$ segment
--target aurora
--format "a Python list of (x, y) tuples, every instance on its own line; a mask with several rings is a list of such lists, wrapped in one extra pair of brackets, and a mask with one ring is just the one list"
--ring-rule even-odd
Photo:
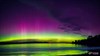
[[(100, 34), (100, 10), (99, 6), (100, 2), (95, 0), (95, 1), (86, 0), (82, 1), (70, 0), (0, 0), (0, 38), (0, 56), (71, 56), (76, 55), (76, 56), (80, 55), (84, 56), (83, 55), (87, 56), (94, 52), (98, 52), (100, 48), (93, 46), (94, 47), (90, 47), (87, 43), (93, 44), (96, 41), (88, 41), (88, 39), (92, 37), (89, 36), (94, 36)], [(83, 44), (81, 44), (81, 40), (82, 42)], [(85, 46), (84, 44), (85, 42), (86, 44)], [(83, 41), (86, 40), (86, 42)]]
[(29, 40), (29, 41), (33, 40), (34, 41), (35, 40), (45, 42), (45, 41), (52, 42), (71, 42), (76, 40), (80, 40), (87, 39), (86, 36), (84, 36), (76, 34), (71, 34), (65, 33), (61, 34), (53, 33), (37, 33), (39, 34), (35, 33), (36, 34), (31, 33), (29, 34), (15, 34), (2, 36), (1, 35), (0, 42), (11, 41), (20, 41)]

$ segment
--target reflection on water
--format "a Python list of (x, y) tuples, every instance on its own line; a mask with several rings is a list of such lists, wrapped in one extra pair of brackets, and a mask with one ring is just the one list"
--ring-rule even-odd
[(1, 45), (0, 47), (7, 48), (52, 48), (65, 47), (84, 47), (84, 46), (73, 44), (60, 43), (36, 43), (32, 44), (13, 44), (5, 45)]
[(83, 54), (87, 53), (87, 51), (75, 50), (57, 50), (53, 51), (35, 51), (31, 52), (27, 51), (17, 52), (6, 52), (6, 54), (11, 55), (29, 55), (40, 56), (44, 56), (42, 55), (47, 56), (55, 56), (59, 55), (57, 56), (62, 55), (76, 55)]
[(33, 44), (14, 44), (4, 45), (0, 45), (0, 50), (3, 50), (1, 51), (0, 51), (1, 53), (0, 54), (3, 55), (7, 55), (12, 56), (10, 55), (23, 56), (27, 56), (25, 55), (34, 56), (54, 56), (67, 55), (77, 55), (84, 54), (88, 53), (88, 51), (84, 49), (85, 50), (81, 49), (86, 47), (84, 46), (72, 44), (58, 43), (35, 43)]

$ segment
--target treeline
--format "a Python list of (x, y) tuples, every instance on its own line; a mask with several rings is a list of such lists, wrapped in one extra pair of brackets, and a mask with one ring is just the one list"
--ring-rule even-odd
[(78, 44), (90, 46), (100, 46), (100, 35), (95, 35), (97, 36), (88, 36), (88, 38), (84, 40), (77, 40), (71, 43)]

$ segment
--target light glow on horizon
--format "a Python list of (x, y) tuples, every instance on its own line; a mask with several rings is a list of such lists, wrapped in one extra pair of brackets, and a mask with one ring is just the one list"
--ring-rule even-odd
[(1, 37), (0, 42), (8, 41), (21, 40), (25, 40), (29, 39), (32, 40), (45, 41), (58, 42), (71, 42), (76, 40), (80, 40), (87, 39), (86, 36), (84, 36), (76, 34), (64, 34), (50, 33), (43, 33), (35, 34), (32, 33), (28, 34), (22, 34), (24, 35), (20, 34), (16, 34), (4, 36)]

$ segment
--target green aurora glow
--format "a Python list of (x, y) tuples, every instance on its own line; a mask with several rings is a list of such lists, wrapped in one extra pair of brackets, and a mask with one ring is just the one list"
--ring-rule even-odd
[(76, 40), (80, 40), (87, 39), (86, 36), (84, 36), (77, 34), (62, 34), (48, 33), (36, 34), (30, 33), (32, 34), (22, 34), (24, 35), (19, 34), (15, 34), (2, 36), (0, 38), (0, 42), (8, 41), (19, 40), (23, 40), (27, 39), (25, 40), (29, 39), (32, 40), (45, 41), (49, 41), (54, 42), (52, 41), (57, 42), (71, 42)]

